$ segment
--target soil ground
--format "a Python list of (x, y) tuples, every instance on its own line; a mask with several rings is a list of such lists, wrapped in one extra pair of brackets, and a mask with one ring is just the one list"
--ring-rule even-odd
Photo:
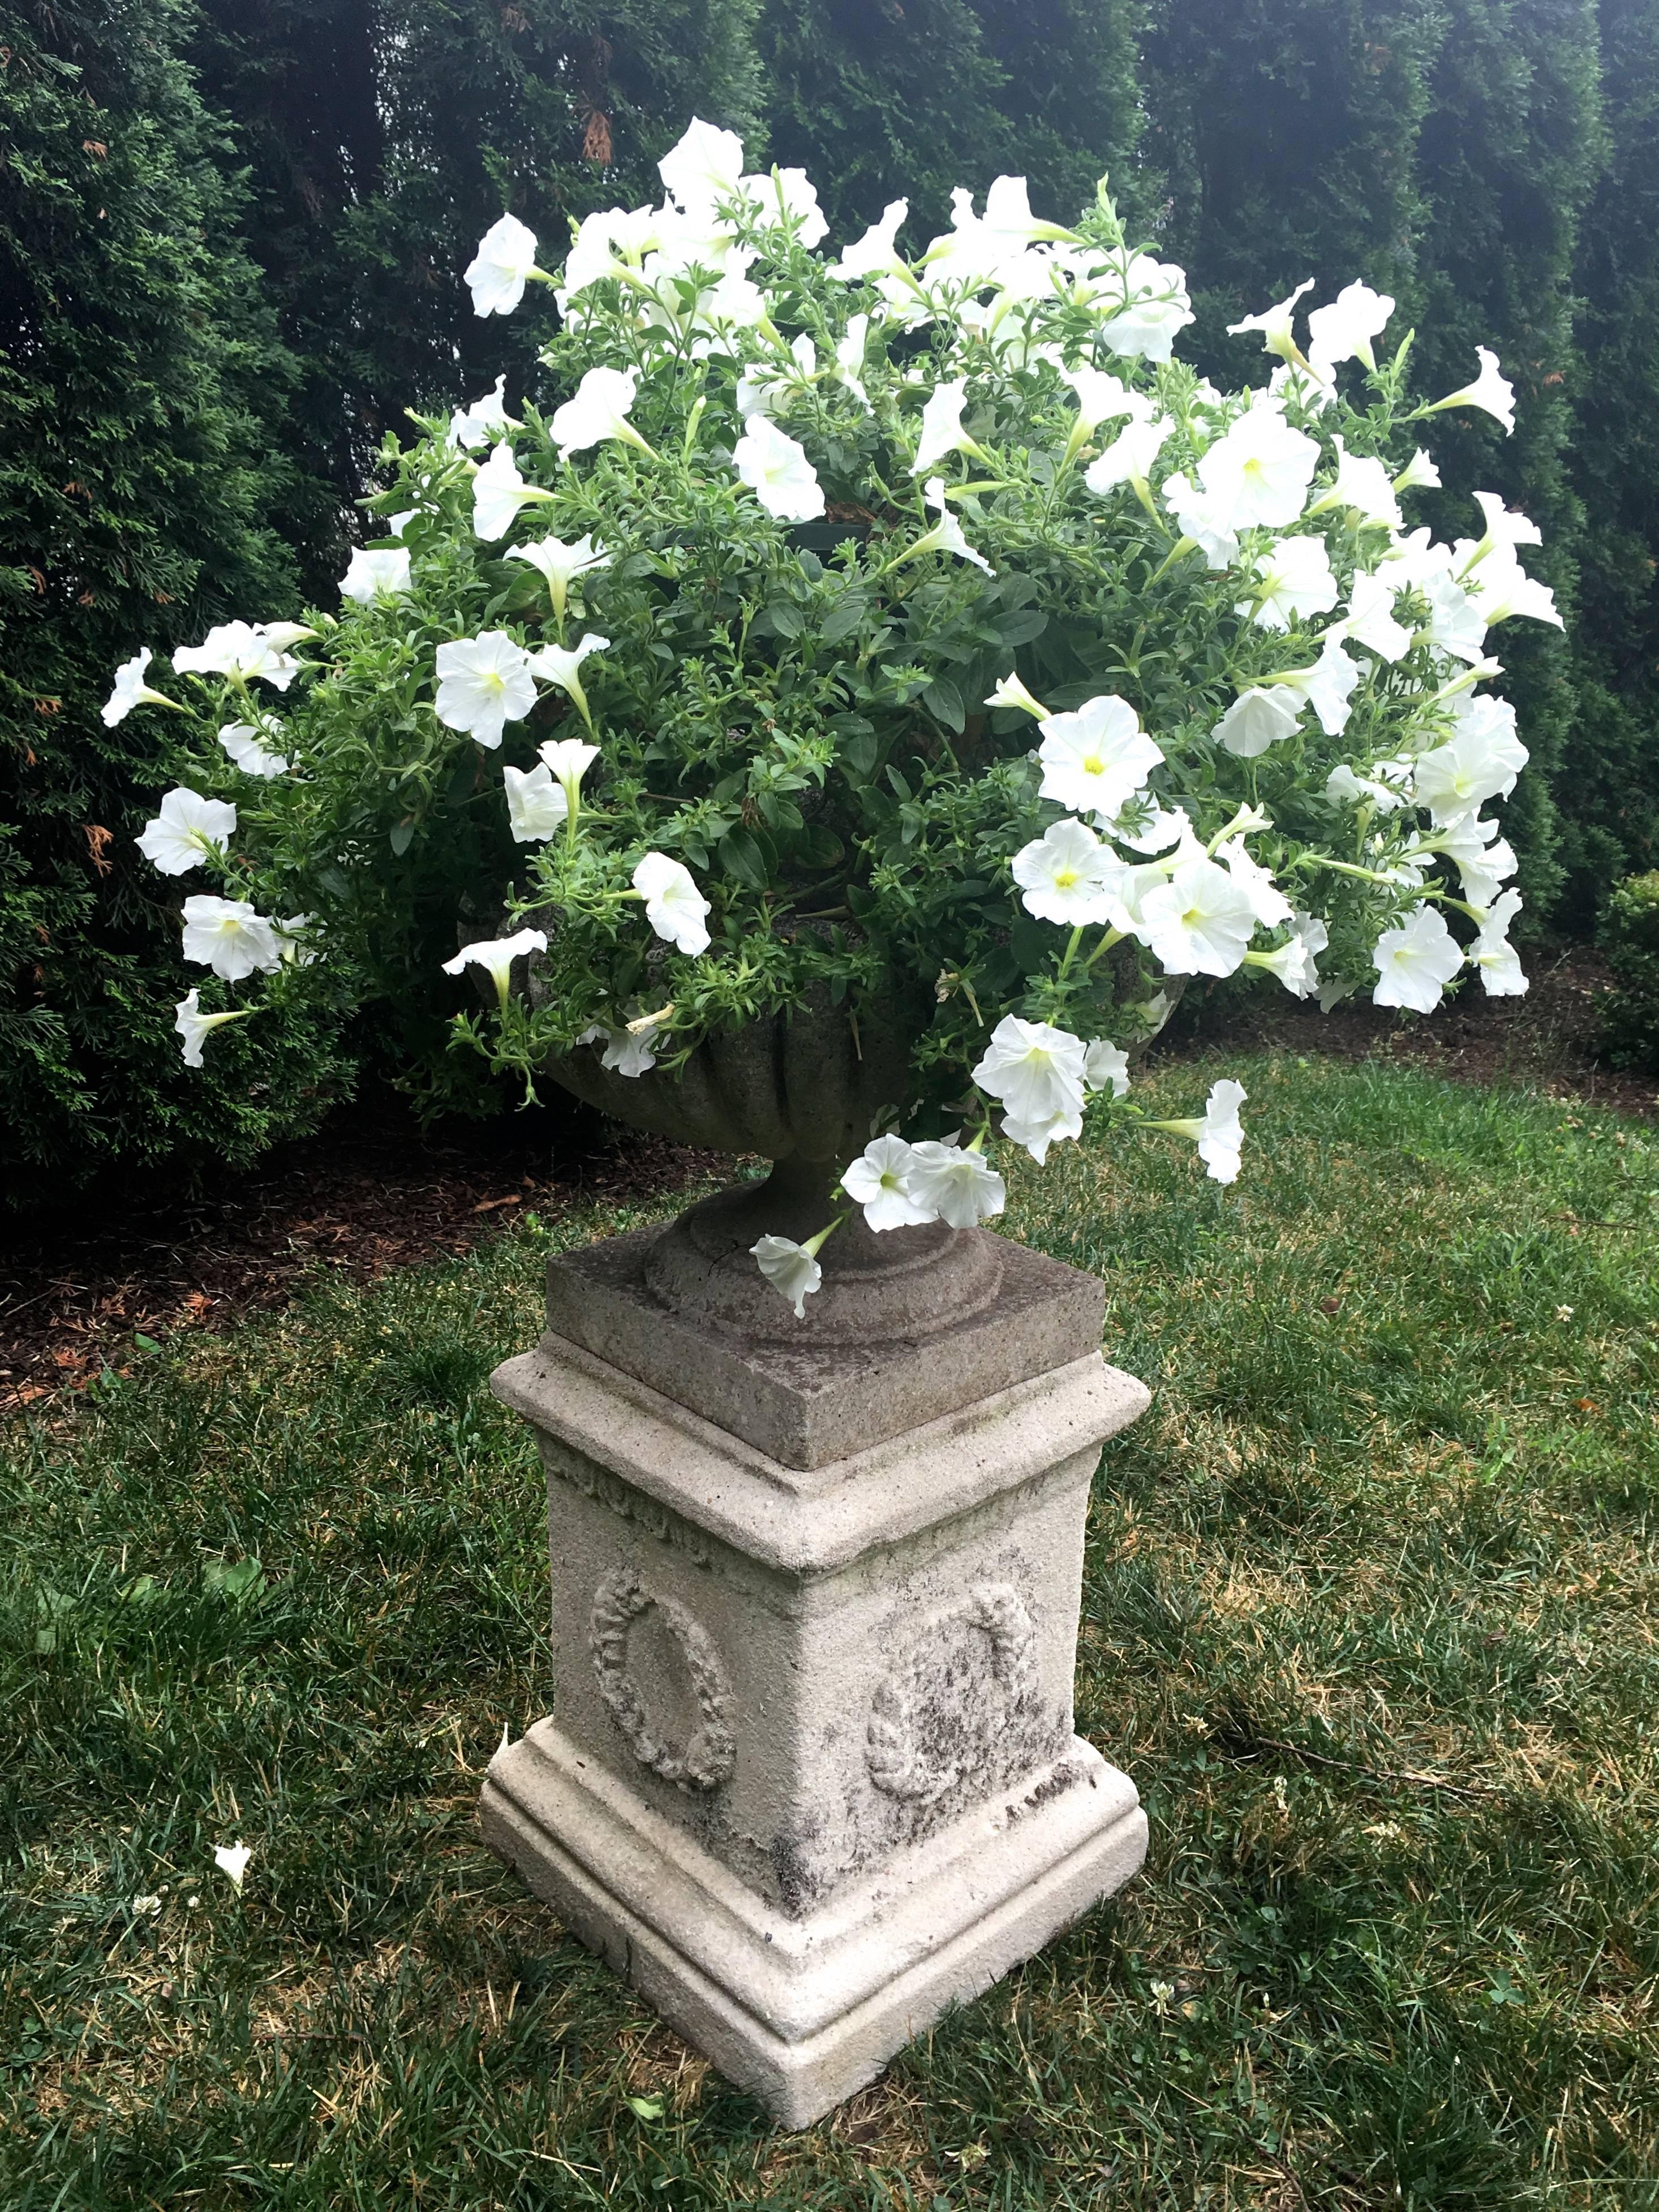
[[(308, 1279), (333, 1273), (360, 1280), (444, 1254), (459, 1254), (506, 1220), (532, 1210), (550, 1219), (583, 1200), (628, 1201), (669, 1192), (720, 1171), (720, 1158), (610, 1127), (588, 1115), (544, 1113), (421, 1132), (395, 1100), (384, 1097), (345, 1109), (313, 1139), (273, 1152), (257, 1170), (179, 1203), (176, 1185), (61, 1217), (0, 1228), (0, 1412), (81, 1385), (121, 1362), (136, 1336), (224, 1325), (237, 1311), (281, 1305)], [(1601, 1109), (1659, 1119), (1659, 1082), (1607, 1069), (1595, 1059), (1596, 1002), (1607, 981), (1596, 954), (1578, 945), (1533, 956), (1533, 989), (1519, 1000), (1465, 994), (1432, 1018), (1394, 1015), (1359, 1001), (1323, 1015), (1277, 991), (1188, 1000), (1158, 1056), (1265, 1048), (1352, 1060), (1379, 1055), (1467, 1083), (1513, 1082)]]

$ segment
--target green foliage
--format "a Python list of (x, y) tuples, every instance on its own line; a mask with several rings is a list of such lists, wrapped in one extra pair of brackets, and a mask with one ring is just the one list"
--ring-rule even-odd
[[(947, 2203), (957, 2212), (1159, 2212), (1200, 2205), (1476, 2212), (1581, 2203), (1644, 2212), (1659, 2165), (1659, 1924), (1652, 1841), (1659, 1458), (1653, 1127), (1392, 1068), (1259, 1058), (1243, 1067), (1261, 1138), (1234, 1192), (1218, 1194), (1183, 1146), (1082, 1147), (1013, 1180), (1014, 1232), (1104, 1281), (1110, 1358), (1155, 1385), (1152, 1407), (1106, 1450), (1090, 1522), (1076, 1692), (1079, 1729), (1136, 1780), (1152, 1820), (1147, 1865), (1115, 1899), (900, 2056), (849, 2112), (787, 2135), (685, 2050), (480, 1844), (476, 1807), (486, 1761), (557, 1699), (549, 1666), (546, 1487), (530, 1435), (483, 1379), (537, 1337), (543, 1256), (661, 1216), (587, 1208), (360, 1290), (329, 1281), (290, 1310), (215, 1336), (193, 1329), (10, 1431), (0, 1450), (0, 2196), (10, 2211), (279, 2203), (289, 2212), (478, 2212), (484, 2203), (574, 2212), (851, 2212)], [(1215, 1069), (1177, 1061), (1156, 1075), (1158, 1110), (1184, 1113)], [(239, 1839), (253, 1851), (240, 1897), (211, 1855)]]
[(290, 373), (236, 235), (240, 198), (226, 179), (227, 148), (176, 56), (186, 11), (164, 0), (72, 0), (5, 10), (0, 103), (0, 404), (8, 417), (0, 471), (7, 547), (0, 595), (0, 1203), (32, 1200), (117, 1162), (135, 1167), (178, 1153), (244, 1159), (278, 1132), (307, 1126), (337, 1091), (342, 1072), (325, 1036), (274, 1022), (240, 1041), (203, 1084), (183, 1067), (172, 1028), (178, 940), (175, 902), (133, 850), (131, 841), (161, 777), (160, 733), (131, 722), (111, 732), (98, 718), (113, 665), (143, 640), (164, 645), (254, 599), (276, 614), (292, 593), (289, 562), (268, 520), (283, 477), (263, 417)]
[(759, 88), (750, 33), (755, 0), (631, 0), (601, 9), (587, 0), (397, 0), (373, 8), (358, 0), (203, 0), (195, 58), (205, 98), (233, 118), (251, 177), (246, 236), (281, 307), (283, 337), (299, 368), (299, 390), (279, 435), (305, 486), (289, 526), (307, 557), (306, 593), (331, 604), (348, 538), (342, 517), (364, 488), (382, 437), (404, 428), (407, 407), (434, 408), (478, 396), (504, 369), (514, 397), (534, 372), (534, 344), (525, 326), (477, 319), (460, 275), (479, 236), (507, 208), (537, 231), (550, 263), (563, 258), (572, 218), (619, 201), (634, 204), (656, 189), (654, 163), (694, 112), (759, 137)]
[(1613, 1063), (1659, 1073), (1659, 871), (1626, 878), (1614, 887), (1602, 916), (1599, 938), (1613, 977), (1614, 988), (1603, 1010), (1604, 1033)]

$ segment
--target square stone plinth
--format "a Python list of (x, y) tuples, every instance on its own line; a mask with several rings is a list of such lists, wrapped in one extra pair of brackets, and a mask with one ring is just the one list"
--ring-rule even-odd
[(548, 1479), (557, 1714), (492, 1762), (482, 1811), (486, 1839), (714, 2063), (790, 2124), (802, 2124), (847, 2095), (947, 2005), (975, 1994), (1133, 1872), (1146, 1836), (1133, 1786), (1073, 1734), (1072, 1692), (1088, 1490), (1102, 1442), (1143, 1410), (1146, 1391), (1061, 1334), (1061, 1360), (840, 1456), (794, 1466), (551, 1331), (535, 1351), (499, 1369), (493, 1386), (536, 1430)]

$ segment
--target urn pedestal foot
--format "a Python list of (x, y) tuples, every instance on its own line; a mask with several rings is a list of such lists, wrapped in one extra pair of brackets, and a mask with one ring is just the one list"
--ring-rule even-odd
[(619, 1239), (550, 1264), (550, 1331), (535, 1351), (498, 1369), (493, 1386), (535, 1429), (548, 1479), (556, 1711), (491, 1762), (481, 1814), (488, 1844), (731, 2080), (750, 2089), (787, 2125), (805, 2125), (848, 2095), (951, 2004), (970, 1999), (1133, 1873), (1147, 1835), (1133, 1784), (1073, 1733), (1072, 1695), (1088, 1492), (1102, 1442), (1144, 1409), (1144, 1387), (1101, 1361), (1099, 1286), (1073, 1271), (988, 1237), (970, 1358), (960, 1331), (870, 1346), (696, 1335), (653, 1304), (644, 1237)]

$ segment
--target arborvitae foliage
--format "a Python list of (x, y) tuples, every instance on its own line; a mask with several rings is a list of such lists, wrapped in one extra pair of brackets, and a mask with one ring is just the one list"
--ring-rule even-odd
[[(635, 204), (660, 189), (653, 165), (696, 111), (760, 143), (758, 82), (750, 32), (755, 0), (629, 0), (605, 9), (553, 0), (204, 0), (196, 50), (204, 94), (234, 119), (252, 177), (248, 243), (265, 269), (301, 379), (289, 436), (292, 454), (313, 488), (330, 488), (337, 514), (359, 495), (385, 433), (407, 430), (404, 410), (478, 396), (503, 369), (515, 396), (534, 375), (537, 319), (477, 319), (461, 275), (479, 236), (507, 208), (538, 232), (550, 264), (563, 258), (571, 221), (597, 206)], [(333, 582), (343, 539), (307, 532), (309, 587), (320, 596)]]
[(1650, 868), (1659, 858), (1659, 12), (1650, 0), (1602, 0), (1603, 96), (1612, 155), (1579, 232), (1580, 361), (1569, 463), (1573, 483), (1590, 518), (1579, 551), (1582, 574), (1576, 635), (1578, 716), (1571, 740), (1571, 835), (1565, 856), (1573, 871), (1571, 915), (1579, 920), (1606, 879), (1627, 867)]
[(210, 1069), (185, 1071), (173, 1030), (179, 892), (143, 862), (131, 842), (160, 788), (159, 733), (142, 715), (106, 732), (98, 715), (115, 665), (141, 644), (193, 636), (229, 612), (283, 612), (294, 593), (289, 561), (266, 520), (277, 481), (260, 415), (289, 372), (240, 244), (229, 153), (175, 55), (184, 10), (167, 0), (45, 0), (0, 12), (0, 511), (5, 519), (0, 607), (0, 1193), (11, 1201), (42, 1197), (118, 1159), (129, 1166), (176, 1152), (245, 1158), (274, 1134), (313, 1120), (338, 1078), (332, 1063), (277, 1023), (249, 1024)]

